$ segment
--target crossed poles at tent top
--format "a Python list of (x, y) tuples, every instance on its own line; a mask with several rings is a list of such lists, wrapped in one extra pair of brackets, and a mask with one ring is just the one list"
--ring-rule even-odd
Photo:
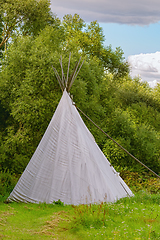
[[(69, 70), (70, 64), (71, 52), (69, 56), (68, 69), (67, 74), (67, 78), (65, 78), (62, 63), (62, 56), (60, 60), (59, 60), (61, 67), (62, 73), (62, 77), (61, 79), (56, 69), (52, 66), (52, 67), (54, 71), (60, 86), (63, 92), (66, 89), (67, 92), (69, 93), (71, 87), (79, 72), (82, 66), (84, 61), (82, 63), (80, 66), (80, 68), (79, 65), (80, 64), (81, 56), (78, 63), (77, 61), (70, 77), (69, 76)], [(141, 164), (144, 167), (154, 174), (156, 177), (160, 178), (160, 176), (152, 170), (139, 160), (135, 157), (119, 144), (105, 132), (95, 123), (79, 108), (73, 103), (74, 106), (90, 121), (102, 132), (116, 144), (124, 151), (135, 160)], [(79, 69), (78, 68), (79, 66)]]
[[(79, 65), (80, 64), (81, 56), (78, 63), (77, 61), (70, 77), (69, 76), (69, 70), (70, 64), (71, 52), (69, 56), (68, 69), (67, 74), (67, 78), (65, 78), (65, 77), (62, 64), (62, 56), (60, 60), (59, 60), (61, 67), (62, 73), (62, 77), (61, 79), (56, 69), (52, 66), (52, 67), (54, 71), (60, 86), (62, 91), (64, 91), (66, 88), (66, 90), (69, 94), (70, 89), (78, 74), (82, 66), (84, 61), (82, 63), (80, 66), (80, 68)], [(78, 68), (79, 66), (79, 69)]]

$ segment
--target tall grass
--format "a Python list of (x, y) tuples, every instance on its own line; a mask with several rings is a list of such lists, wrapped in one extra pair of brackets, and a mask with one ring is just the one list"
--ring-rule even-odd
[(74, 231), (79, 231), (81, 228), (86, 230), (88, 239), (160, 239), (160, 195), (149, 195), (145, 193), (140, 194), (135, 196), (136, 197), (122, 199), (115, 203), (102, 203), (99, 205), (84, 205), (75, 207), (75, 212), (77, 217), (73, 220), (72, 224), (74, 227)]

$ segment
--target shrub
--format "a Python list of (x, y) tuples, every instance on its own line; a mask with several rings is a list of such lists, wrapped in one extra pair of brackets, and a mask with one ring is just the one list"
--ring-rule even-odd
[(160, 181), (159, 179), (154, 177), (151, 173), (143, 172), (142, 173), (130, 171), (128, 170), (122, 170), (120, 173), (120, 175), (124, 180), (129, 187), (130, 187), (132, 191), (136, 192), (145, 191), (151, 194), (158, 194), (160, 191)]
[(9, 194), (13, 189), (15, 185), (16, 184), (19, 177), (20, 176), (14, 175), (16, 174), (12, 174), (8, 171), (6, 171), (2, 172), (1, 170), (0, 175), (0, 196), (4, 197), (5, 196), (9, 195)]

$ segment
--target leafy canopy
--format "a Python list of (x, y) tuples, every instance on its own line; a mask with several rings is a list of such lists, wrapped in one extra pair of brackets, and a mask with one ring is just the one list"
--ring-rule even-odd
[(15, 31), (19, 32), (24, 35), (37, 35), (41, 29), (43, 29), (46, 25), (54, 23), (54, 19), (50, 9), (50, 1), (48, 0), (0, 0), (0, 12), (3, 23), (3, 29), (2, 38), (0, 44), (0, 48), (6, 43), (13, 34)]
[[(76, 80), (71, 89), (71, 93), (74, 97), (74, 100), (79, 107), (104, 130), (134, 155), (154, 170), (158, 172), (160, 168), (160, 150), (159, 141), (160, 127), (159, 123), (160, 115), (159, 86), (153, 91), (146, 83), (142, 83), (137, 79), (131, 79), (128, 73), (129, 71), (128, 65), (123, 58), (123, 52), (119, 47), (114, 52), (110, 46), (105, 48), (103, 32), (96, 20), (87, 25), (76, 13), (74, 16), (68, 15), (64, 16), (62, 22), (55, 18), (51, 24), (41, 25), (40, 31), (34, 27), (39, 23), (34, 22), (33, 26), (24, 17), (23, 24), (13, 30), (16, 37), (9, 43), (2, 63), (2, 67), (0, 73), (0, 110), (3, 114), (3, 119), (1, 116), (0, 135), (0, 170), (7, 170), (17, 173), (21, 173), (30, 159), (43, 135), (45, 131), (61, 97), (61, 91), (56, 78), (52, 69), (52, 65), (56, 68), (59, 74), (61, 74), (61, 70), (59, 62), (60, 57), (63, 56), (63, 62), (64, 72), (67, 73), (69, 52), (72, 52), (70, 71), (74, 68), (76, 62), (81, 56), (84, 63), (82, 68)], [(136, 170), (140, 168), (129, 157), (124, 154), (94, 127), (91, 123), (84, 119), (89, 129), (93, 134), (97, 142), (114, 166), (118, 166), (132, 168)], [(157, 119), (153, 122), (153, 115)], [(21, 34), (17, 33), (19, 27)]]

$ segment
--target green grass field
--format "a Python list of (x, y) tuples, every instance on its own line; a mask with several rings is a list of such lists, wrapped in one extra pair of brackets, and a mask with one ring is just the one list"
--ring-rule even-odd
[(2, 200), (0, 203), (0, 239), (11, 240), (49, 239), (98, 239), (156, 239), (160, 239), (160, 194), (148, 194), (142, 191), (131, 198), (124, 198), (115, 203), (109, 203), (105, 204), (72, 206), (63, 206), (63, 204), (32, 204), (16, 203), (4, 204)]

